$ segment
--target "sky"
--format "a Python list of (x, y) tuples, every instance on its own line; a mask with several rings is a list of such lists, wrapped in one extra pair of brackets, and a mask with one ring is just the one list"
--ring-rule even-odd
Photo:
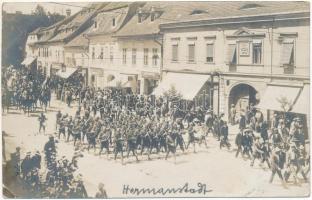
[(77, 12), (83, 8), (81, 7), (87, 6), (89, 2), (59, 2), (55, 3), (49, 2), (35, 2), (37, 3), (31, 2), (16, 2), (12, 3), (8, 2), (4, 2), (6, 3), (3, 3), (3, 11), (5, 11), (8, 13), (15, 13), (16, 11), (20, 11), (24, 14), (31, 14), (35, 9), (37, 5), (38, 4), (44, 7), (47, 13), (48, 11), (52, 13), (56, 12), (61, 14), (64, 15), (66, 14), (66, 9), (71, 9), (71, 13), (73, 14)]

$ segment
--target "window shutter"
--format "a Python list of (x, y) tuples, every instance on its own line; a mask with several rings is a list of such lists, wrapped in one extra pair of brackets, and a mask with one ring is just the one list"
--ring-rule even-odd
[(283, 43), (282, 48), (281, 63), (282, 65), (286, 64), (290, 64), (291, 56), (293, 52), (294, 43), (293, 42), (291, 43)]
[(173, 61), (177, 61), (178, 59), (178, 46), (179, 45), (176, 44), (172, 45), (172, 59)]
[(236, 50), (236, 44), (229, 44), (228, 46), (227, 55), (227, 59), (228, 63), (233, 63), (234, 57)]
[(195, 45), (193, 44), (189, 44), (189, 61), (194, 61), (195, 59)]
[(207, 57), (213, 57), (213, 44), (207, 44)]

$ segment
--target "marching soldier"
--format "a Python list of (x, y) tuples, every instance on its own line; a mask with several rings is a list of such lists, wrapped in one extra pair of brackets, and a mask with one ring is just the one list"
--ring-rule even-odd
[(121, 161), (123, 165), (123, 141), (124, 143), (123, 134), (122, 136), (120, 128), (117, 128), (115, 138), (114, 155), (114, 159), (115, 161), (119, 152), (121, 155)]
[(100, 136), (99, 134), (100, 146), (100, 150), (99, 155), (101, 155), (101, 152), (104, 150), (102, 149), (106, 149), (107, 158), (109, 154), (109, 138), (110, 136), (107, 128), (103, 126), (101, 129)]
[(176, 163), (176, 146), (173, 138), (173, 134), (171, 131), (166, 137), (167, 151), (165, 159), (166, 161), (170, 152), (174, 155), (174, 163)]
[(243, 134), (241, 128), (238, 134), (237, 133), (235, 140), (235, 144), (237, 145), (237, 149), (235, 157), (239, 157), (238, 156), (240, 152), (243, 157), (243, 147), (242, 149), (243, 141)]
[(274, 178), (275, 174), (278, 174), (279, 177), (282, 182), (283, 187), (286, 187), (286, 184), (281, 172), (284, 164), (283, 158), (281, 150), (278, 146), (276, 146), (271, 156), (271, 166), (272, 172), (271, 177), (269, 182), (272, 183)]
[(65, 118), (66, 120), (66, 115), (65, 115), (60, 119), (59, 124), (59, 129), (58, 138), (59, 140), (62, 133), (63, 136), (65, 140), (66, 138), (65, 131), (66, 127), (66, 123)]
[(39, 133), (41, 133), (41, 129), (43, 129), (44, 135), (45, 133), (46, 123), (47, 119), (43, 112), (41, 112), (41, 114), (38, 119), (39, 123)]
[(194, 123), (190, 124), (190, 126), (188, 130), (188, 137), (189, 135), (188, 140), (188, 142), (186, 146), (186, 149), (188, 149), (189, 145), (192, 144), (193, 144), (193, 147), (194, 153), (196, 152), (195, 147), (195, 130), (193, 128), (194, 124), (192, 124)]
[(292, 176), (294, 180), (295, 184), (300, 185), (300, 183), (298, 181), (297, 173), (299, 170), (299, 165), (298, 161), (299, 157), (299, 153), (297, 149), (296, 148), (295, 144), (293, 144), (292, 143), (291, 148), (287, 153), (287, 169), (284, 175), (286, 183), (291, 175)]
[(133, 129), (130, 129), (127, 136), (127, 158), (128, 158), (131, 151), (133, 154), (133, 156), (135, 156), (137, 162), (139, 161), (138, 157), (136, 153), (136, 140), (137, 140)]
[(227, 146), (228, 149), (230, 149), (230, 145), (231, 146), (229, 142), (228, 141), (228, 129), (227, 122), (224, 122), (222, 127), (221, 128), (221, 135), (222, 139), (220, 141), (220, 150), (223, 146)]
[(60, 120), (62, 116), (62, 114), (60, 110), (59, 110), (56, 115), (56, 131), (57, 129), (57, 128), (60, 122)]

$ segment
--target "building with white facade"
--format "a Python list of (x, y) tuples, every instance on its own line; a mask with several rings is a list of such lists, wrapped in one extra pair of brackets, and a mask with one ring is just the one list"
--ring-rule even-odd
[(128, 78), (128, 76), (120, 73), (123, 69), (121, 63), (121, 53), (119, 50), (119, 43), (117, 42), (117, 38), (113, 37), (135, 14), (137, 9), (140, 4), (136, 3), (127, 2), (125, 3), (120, 2), (116, 3), (111, 3), (104, 7), (97, 15), (94, 19), (94, 23), (92, 28), (90, 30), (86, 35), (89, 41), (89, 67), (90, 71), (89, 76), (89, 84), (97, 88), (112, 87), (120, 86), (121, 87), (129, 87), (135, 90), (134, 79)]
[[(308, 116), (310, 110), (302, 108), (309, 104), (308, 98), (310, 84), (309, 73), (309, 48), (310, 40), (309, 35), (310, 25), (309, 2), (226, 2), (227, 7), (223, 2), (199, 2), (193, 3), (185, 2), (176, 5), (180, 17), (171, 22), (161, 24), (160, 29), (163, 34), (164, 45), (163, 68), (162, 73), (163, 81), (155, 92), (159, 94), (171, 84), (175, 85), (185, 98), (200, 103), (204, 101), (206, 105), (212, 104), (215, 111), (229, 116), (229, 111), (232, 104), (236, 109), (238, 114), (252, 104), (264, 111), (266, 118), (270, 118), (274, 111), (287, 111)], [(212, 78), (215, 83), (212, 88)], [(205, 84), (211, 85), (205, 88)], [(190, 96), (190, 89), (193, 91)], [(187, 12), (186, 7), (190, 8)], [(193, 82), (190, 80), (198, 80)]]

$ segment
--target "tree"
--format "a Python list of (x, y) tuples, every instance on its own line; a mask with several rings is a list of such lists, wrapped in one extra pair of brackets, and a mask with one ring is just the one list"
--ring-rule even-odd
[(283, 109), (284, 112), (288, 112), (291, 108), (292, 104), (290, 100), (289, 101), (286, 97), (282, 97), (276, 100), (280, 103), (282, 109)]
[(168, 98), (169, 101), (173, 102), (177, 102), (181, 100), (182, 96), (176, 89), (174, 85), (171, 85), (169, 90), (164, 92), (163, 95), (164, 97)]
[(42, 8), (44, 7), (38, 4), (37, 5), (37, 6), (34, 12), (34, 15), (42, 16), (46, 16), (46, 13), (44, 8)]

